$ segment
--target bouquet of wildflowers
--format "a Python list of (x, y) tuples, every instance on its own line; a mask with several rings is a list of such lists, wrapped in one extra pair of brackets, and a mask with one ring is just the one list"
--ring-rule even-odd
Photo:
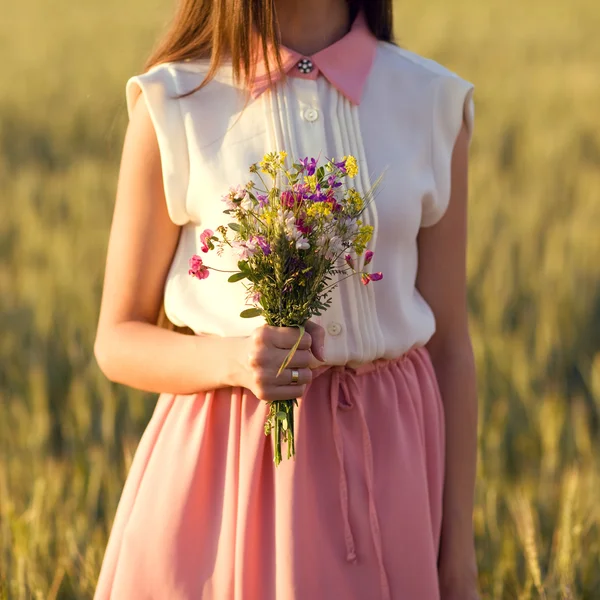
[[(216, 233), (208, 229), (201, 234), (202, 252), (216, 249), (221, 254), (226, 247), (231, 248), (239, 259), (238, 270), (229, 277), (230, 282), (244, 282), (249, 307), (240, 314), (244, 318), (262, 316), (268, 325), (300, 328), (300, 337), (281, 366), (278, 375), (290, 362), (304, 333), (304, 323), (313, 316), (322, 314), (331, 304), (331, 292), (342, 278), (359, 275), (364, 285), (382, 279), (382, 273), (368, 273), (364, 270), (372, 260), (373, 252), (365, 251), (374, 230), (361, 222), (361, 216), (372, 196), (372, 190), (364, 197), (345, 182), (358, 174), (358, 166), (355, 157), (347, 156), (340, 161), (328, 160), (320, 166), (317, 160), (305, 158), (287, 168), (285, 151), (266, 154), (261, 162), (251, 165), (250, 170), (257, 180), (232, 189), (222, 198), (227, 208), (224, 212), (232, 217), (232, 223), (216, 227)], [(282, 442), (287, 442), (288, 459), (295, 455), (294, 410), (297, 400), (271, 401), (264, 433), (274, 436), (276, 465), (282, 461)], [(211, 267), (205, 264), (199, 255), (190, 258), (190, 276), (205, 280)], [(358, 268), (359, 259), (364, 253), (362, 268)]]

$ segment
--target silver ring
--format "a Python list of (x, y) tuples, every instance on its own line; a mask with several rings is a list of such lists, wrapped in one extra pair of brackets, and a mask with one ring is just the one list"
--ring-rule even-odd
[(291, 369), (291, 385), (297, 385), (299, 381), (299, 371), (295, 369)]

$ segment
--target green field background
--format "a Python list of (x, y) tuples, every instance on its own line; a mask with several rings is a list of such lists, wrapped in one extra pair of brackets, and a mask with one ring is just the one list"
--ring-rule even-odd
[[(472, 150), (469, 228), (469, 302), (480, 394), (480, 456), (475, 517), (481, 588), (484, 598), (600, 598), (600, 34), (599, 0), (458, 0), (397, 3), (396, 30), (400, 44), (441, 62), (476, 84), (476, 129)], [(126, 124), (124, 84), (141, 66), (171, 10), (171, 3), (154, 0), (53, 0), (18, 0), (0, 10), (0, 410), (0, 599), (91, 599), (119, 495), (137, 443), (153, 409), (155, 398), (110, 384), (96, 366), (92, 351), (121, 145)]]

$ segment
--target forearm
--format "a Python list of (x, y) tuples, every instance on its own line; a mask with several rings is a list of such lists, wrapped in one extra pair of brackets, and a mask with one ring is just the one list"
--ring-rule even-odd
[(239, 385), (240, 342), (242, 338), (232, 338), (213, 336), (192, 336), (169, 331), (148, 323), (131, 321), (122, 323), (102, 332), (96, 340), (95, 352), (100, 368), (110, 380), (141, 390), (157, 393), (190, 394), (233, 385)]
[(445, 413), (446, 442), (445, 479), (443, 503), (443, 515), (440, 557), (440, 564), (449, 561), (452, 556), (464, 555), (465, 549), (473, 546), (473, 528), (472, 521), (476, 472), (477, 446), (477, 395), (476, 376), (472, 349), (470, 341), (466, 335), (464, 341), (458, 344), (447, 344), (447, 348), (438, 348), (432, 357), (443, 401)]

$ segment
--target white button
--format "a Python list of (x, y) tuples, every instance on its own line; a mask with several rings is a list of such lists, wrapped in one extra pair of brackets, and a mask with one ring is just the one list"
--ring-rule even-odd
[(342, 327), (340, 323), (334, 322), (330, 322), (327, 326), (327, 330), (330, 335), (335, 336), (339, 335), (342, 331)]
[(319, 113), (316, 109), (312, 108), (307, 108), (304, 113), (304, 117), (307, 121), (312, 122), (316, 121), (319, 117)]

